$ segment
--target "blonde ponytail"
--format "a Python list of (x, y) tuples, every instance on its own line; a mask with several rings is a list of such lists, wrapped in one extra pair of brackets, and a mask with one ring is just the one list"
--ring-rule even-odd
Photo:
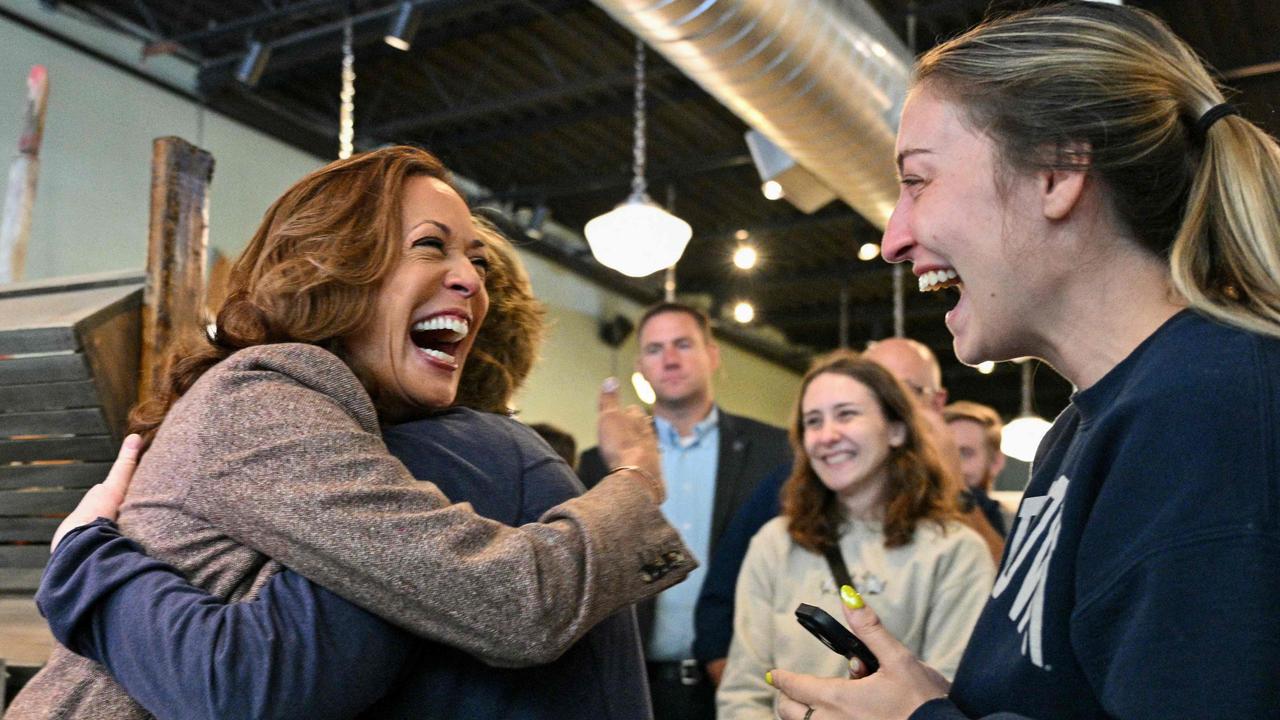
[(1174, 286), (1195, 309), (1220, 321), (1263, 334), (1280, 337), (1280, 149), (1275, 140), (1248, 121), (1237, 117), (1225, 117), (1213, 125), (1205, 135), (1199, 166), (1189, 195), (1184, 221), (1171, 247), (1169, 258)]

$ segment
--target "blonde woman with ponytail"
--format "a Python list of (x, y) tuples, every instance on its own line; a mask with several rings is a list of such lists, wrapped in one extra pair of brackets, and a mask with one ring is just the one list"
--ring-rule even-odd
[(959, 299), (946, 318), (958, 357), (966, 363), (1034, 355), (1053, 365), (1078, 391), (1042, 443), (990, 597), (951, 684), (915, 658), (855, 595), (846, 596), (846, 621), (880, 659), (880, 671), (854, 680), (822, 679), (775, 669), (768, 678), (781, 692), (778, 709), (783, 720), (1017, 718), (1280, 718), (1280, 152), (1274, 140), (1238, 114), (1192, 51), (1159, 20), (1142, 10), (1100, 3), (1078, 2), (1043, 7), (989, 22), (935, 48), (920, 58), (896, 143), (902, 191), (884, 238), (883, 252), (891, 262), (910, 261), (923, 292), (958, 287)]

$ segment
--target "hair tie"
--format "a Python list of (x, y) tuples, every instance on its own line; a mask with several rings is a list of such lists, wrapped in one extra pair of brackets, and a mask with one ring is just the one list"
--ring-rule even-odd
[(1239, 110), (1233, 105), (1225, 102), (1214, 106), (1205, 112), (1195, 123), (1195, 132), (1200, 141), (1204, 141), (1211, 126), (1221, 118), (1231, 115), (1240, 115)]

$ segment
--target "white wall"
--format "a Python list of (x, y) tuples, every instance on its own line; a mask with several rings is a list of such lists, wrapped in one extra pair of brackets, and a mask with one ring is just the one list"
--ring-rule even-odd
[(215, 113), (204, 111), (196, 104), (9, 21), (0, 18), (0, 157), (12, 157), (20, 131), (28, 70), (35, 63), (48, 67), (50, 87), (37, 193), (28, 252), (26, 280), (145, 266), (151, 149), (153, 138), (176, 134), (213, 152), (216, 163), (210, 198), (210, 246), (233, 254), (245, 244), (269, 204), (293, 181), (321, 164), (319, 160)]
[[(51, 87), (27, 265), (26, 280), (145, 266), (151, 143), (154, 137), (176, 134), (213, 152), (216, 163), (210, 197), (210, 245), (233, 257), (247, 241), (268, 205), (292, 182), (324, 162), (213, 112), (203, 111), (198, 104), (8, 20), (0, 19), (0, 158), (10, 156), (19, 136), (28, 67), (42, 63), (48, 68)], [(593, 444), (595, 396), (599, 381), (613, 372), (629, 378), (636, 353), (634, 338), (616, 353), (596, 338), (597, 317), (621, 313), (635, 320), (641, 308), (539, 257), (523, 253), (536, 291), (549, 307), (552, 326), (542, 360), (518, 400), (523, 420), (552, 422), (572, 432), (583, 447)], [(722, 346), (724, 368), (717, 380), (722, 404), (731, 411), (780, 424), (785, 422), (799, 379), (794, 373), (730, 346)], [(34, 0), (0, 0), (0, 4), (114, 56), (137, 58), (138, 44), (61, 15), (47, 15)], [(180, 87), (191, 87), (194, 71), (175, 60), (152, 59), (147, 70)]]

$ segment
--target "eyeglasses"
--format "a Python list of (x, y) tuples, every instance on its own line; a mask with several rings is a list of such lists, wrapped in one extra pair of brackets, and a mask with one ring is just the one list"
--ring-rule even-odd
[(903, 383), (917, 398), (923, 401), (926, 401), (933, 397), (938, 391), (935, 389), (926, 388), (909, 381), (903, 381)]

